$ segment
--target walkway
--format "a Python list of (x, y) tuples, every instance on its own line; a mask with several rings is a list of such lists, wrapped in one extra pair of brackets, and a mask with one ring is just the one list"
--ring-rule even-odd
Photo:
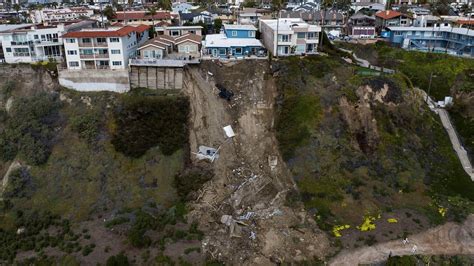
[[(422, 95), (431, 110), (439, 115), (442, 123), (448, 134), (452, 144), (452, 146), (456, 153), (465, 171), (470, 177), (473, 182), (474, 180), (474, 174), (471, 162), (467, 153), (460, 141), (452, 124), (447, 111), (444, 109), (436, 107), (436, 103), (429, 97), (426, 97), (426, 92), (418, 88)], [(341, 48), (339, 48), (340, 50), (348, 53), (352, 55), (357, 62), (358, 65), (362, 67), (373, 69), (377, 71), (382, 71), (386, 73), (393, 73), (396, 71), (392, 70), (370, 65), (369, 61), (357, 57), (353, 51)]]

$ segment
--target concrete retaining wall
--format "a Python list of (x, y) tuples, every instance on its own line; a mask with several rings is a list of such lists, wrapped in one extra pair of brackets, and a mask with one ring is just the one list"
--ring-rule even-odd
[(130, 90), (130, 83), (128, 70), (106, 70), (103, 69), (99, 70), (63, 70), (59, 71), (59, 84), (65, 87), (79, 91), (110, 91), (122, 93)]
[(183, 73), (184, 69), (180, 67), (165, 67), (143, 66), (131, 66), (130, 78), (131, 88), (143, 87), (151, 89), (183, 89)]

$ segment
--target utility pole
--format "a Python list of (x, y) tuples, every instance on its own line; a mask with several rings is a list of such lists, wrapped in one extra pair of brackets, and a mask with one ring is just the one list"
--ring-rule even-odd
[(426, 101), (428, 104), (428, 100), (431, 88), (432, 83), (432, 79), (434, 75), (433, 76), (433, 72), (431, 72), (429, 82), (428, 93), (427, 91)]

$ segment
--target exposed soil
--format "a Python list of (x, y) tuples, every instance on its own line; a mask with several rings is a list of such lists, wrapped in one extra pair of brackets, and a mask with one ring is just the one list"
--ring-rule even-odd
[[(212, 258), (230, 263), (247, 264), (265, 264), (286, 261), (301, 261), (323, 256), (328, 253), (329, 243), (323, 232), (319, 231), (315, 223), (306, 213), (301, 206), (293, 208), (285, 206), (286, 193), (295, 187), (293, 180), (281, 158), (273, 131), (274, 103), (277, 91), (267, 62), (246, 60), (241, 62), (233, 62), (222, 65), (210, 61), (202, 63), (200, 68), (190, 68), (186, 73), (185, 91), (191, 98), (190, 147), (195, 152), (200, 144), (217, 148), (221, 144), (220, 157), (209, 166), (215, 173), (214, 178), (204, 185), (189, 217), (200, 222), (200, 228), (206, 235), (202, 247)], [(215, 84), (221, 84), (235, 94), (230, 102), (220, 98)], [(225, 125), (231, 125), (236, 134), (234, 138), (226, 141), (223, 129)]]
[[(369, 247), (364, 247), (353, 250), (347, 250), (342, 252), (331, 261), (329, 265), (352, 265), (376, 263), (384, 261), (387, 259), (390, 253), (395, 256), (418, 254), (456, 255), (469, 254), (474, 254), (474, 215), (470, 215), (463, 224), (448, 223), (415, 235), (408, 237), (408, 243), (404, 244), (401, 239), (379, 244)], [(416, 247), (414, 252), (414, 245)]]

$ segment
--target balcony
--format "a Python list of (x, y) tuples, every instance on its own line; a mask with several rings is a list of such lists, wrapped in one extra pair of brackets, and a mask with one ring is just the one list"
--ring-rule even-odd
[(11, 44), (13, 46), (25, 46), (32, 45), (33, 43), (33, 41), (12, 41)]
[(29, 57), (30, 55), (30, 53), (26, 52), (14, 52), (13, 55), (15, 57)]
[(109, 54), (80, 54), (80, 59), (107, 59), (109, 58)]
[(93, 47), (93, 43), (91, 42), (80, 42), (78, 43), (79, 47)]

